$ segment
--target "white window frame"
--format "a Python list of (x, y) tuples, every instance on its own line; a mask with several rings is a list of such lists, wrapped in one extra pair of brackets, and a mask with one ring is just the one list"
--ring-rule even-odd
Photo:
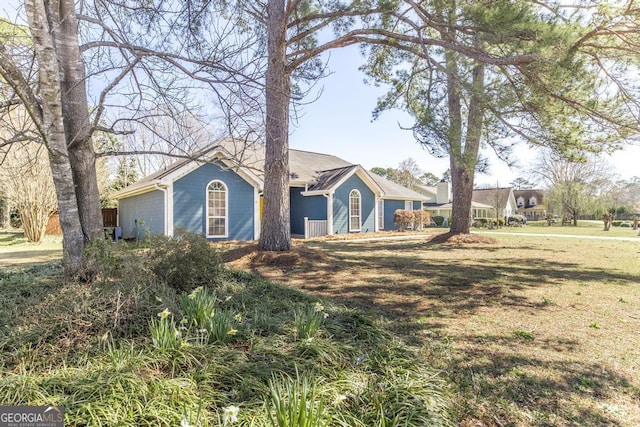
[[(358, 189), (354, 189), (349, 192), (349, 204), (348, 202), (349, 210), (349, 225), (348, 223), (349, 232), (360, 232), (362, 225), (362, 199), (361, 194)], [(357, 195), (358, 209), (358, 215), (354, 215), (353, 212), (354, 205), (353, 204), (355, 195)], [(358, 218), (358, 229), (352, 227), (354, 218)]]
[(535, 196), (532, 196), (529, 200), (529, 205), (532, 206), (537, 206), (537, 200)]
[[(219, 180), (213, 180), (207, 184), (205, 192), (206, 214), (206, 221), (205, 225), (206, 229), (206, 237), (211, 238), (228, 238), (228, 208), (229, 210), (228, 200), (229, 192), (228, 187), (223, 181)], [(214, 184), (220, 184), (224, 190), (225, 200), (224, 212), (224, 216), (214, 216), (210, 214), (209, 203), (209, 199), (210, 195), (214, 190), (210, 190), (210, 186)], [(212, 218), (224, 218), (224, 234), (218, 235), (210, 234), (209, 221)]]
[(524, 207), (525, 205), (525, 201), (523, 197), (522, 196), (517, 199), (517, 206), (520, 207)]
[(404, 210), (409, 211), (413, 211), (413, 201), (406, 201), (405, 199), (404, 204)]
[(378, 227), (379, 231), (384, 229), (384, 199), (379, 199), (378, 202), (378, 210), (377, 215)]

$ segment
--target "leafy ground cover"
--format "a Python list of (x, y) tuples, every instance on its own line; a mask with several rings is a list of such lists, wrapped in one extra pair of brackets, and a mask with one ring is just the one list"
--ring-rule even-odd
[[(416, 240), (358, 241), (331, 239), (300, 243), (288, 254), (262, 254), (252, 244), (234, 243), (220, 246), (231, 266), (252, 274), (232, 273), (217, 290), (216, 308), (222, 310), (238, 333), (219, 342), (202, 344), (195, 328), (183, 333), (178, 354), (157, 349), (148, 324), (167, 308), (175, 322), (186, 317), (182, 294), (154, 280), (148, 267), (140, 268), (140, 258), (128, 257), (127, 282), (111, 279), (96, 287), (64, 283), (55, 264), (5, 270), (1, 272), (0, 323), (8, 325), (0, 335), (1, 401), (69, 404), (72, 425), (99, 424), (102, 415), (123, 425), (174, 425), (184, 419), (195, 422), (201, 413), (210, 425), (221, 425), (226, 412), (228, 421), (239, 406), (239, 424), (272, 425), (265, 408), (275, 413), (271, 390), (319, 396), (331, 425), (384, 425), (375, 411), (406, 406), (410, 395), (421, 389), (425, 395), (445, 396), (455, 423), (463, 426), (640, 425), (640, 350), (638, 334), (640, 321), (640, 247), (637, 242), (512, 235), (508, 230), (494, 236), (498, 242), (476, 240), (472, 244), (440, 243), (427, 236), (413, 236)], [(372, 396), (367, 405), (341, 384), (373, 384), (398, 398), (388, 407), (389, 394)], [(574, 227), (551, 227), (555, 235), (559, 229), (592, 236), (604, 233), (598, 222)], [(319, 334), (309, 342), (296, 331), (313, 329), (320, 320)], [(330, 316), (325, 320), (312, 318), (318, 301)], [(126, 414), (126, 407), (149, 412), (147, 419)], [(513, 230), (546, 233), (549, 228), (533, 226)], [(129, 398), (115, 399), (107, 392), (122, 389)], [(395, 409), (389, 409), (387, 425), (405, 425), (392, 420)], [(406, 233), (385, 233), (374, 237), (410, 236)], [(237, 328), (232, 317), (240, 313), (242, 321)], [(450, 389), (440, 382), (444, 376), (454, 386)], [(314, 350), (300, 350), (313, 343)]]
[(439, 367), (456, 387), (456, 421), (462, 426), (640, 425), (640, 348), (638, 334), (640, 323), (640, 248), (637, 242), (510, 235), (495, 235), (498, 243), (453, 244), (430, 243), (427, 237), (409, 241), (316, 241), (305, 244), (299, 257), (284, 265), (265, 261), (264, 256), (249, 250), (238, 253), (231, 265), (320, 296), (385, 315), (388, 326), (395, 334), (420, 348), (419, 355), (425, 364)]
[[(89, 252), (97, 269), (93, 284), (63, 278), (58, 262), (26, 267), (2, 268), (0, 274), (0, 401), (4, 405), (62, 405), (65, 409), (65, 426), (144, 426), (425, 426), (452, 425), (451, 390), (442, 375), (421, 360), (415, 349), (407, 345), (388, 329), (389, 323), (375, 315), (286, 286), (273, 283), (246, 272), (213, 266), (217, 257), (208, 243), (190, 238), (181, 243), (157, 240), (144, 247), (111, 244), (95, 245)], [(208, 259), (207, 270), (215, 272), (204, 279), (192, 266), (195, 260)]]

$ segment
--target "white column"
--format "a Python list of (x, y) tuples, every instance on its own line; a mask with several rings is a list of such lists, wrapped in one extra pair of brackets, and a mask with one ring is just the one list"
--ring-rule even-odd
[(334, 233), (333, 214), (333, 193), (331, 193), (324, 195), (327, 199), (327, 234), (329, 235), (333, 235)]
[(309, 238), (309, 219), (308, 217), (304, 217), (304, 238), (305, 240)]
[(259, 190), (256, 185), (254, 188), (254, 238), (255, 240), (259, 239), (260, 235), (260, 220), (261, 222), (260, 213), (260, 197)]

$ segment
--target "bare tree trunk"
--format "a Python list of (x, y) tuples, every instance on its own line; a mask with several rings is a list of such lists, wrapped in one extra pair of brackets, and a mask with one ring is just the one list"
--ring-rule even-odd
[(472, 93), (469, 102), (469, 108), (467, 122), (467, 129), (463, 154), (461, 164), (456, 166), (460, 168), (454, 176), (452, 167), (452, 178), (457, 177), (460, 181), (457, 185), (463, 193), (459, 198), (459, 203), (452, 206), (453, 214), (451, 232), (455, 234), (468, 234), (470, 231), (470, 222), (472, 205), (473, 187), (475, 171), (479, 152), (482, 131), (484, 118), (483, 97), (484, 91), (484, 73), (485, 67), (483, 63), (478, 63), (473, 70)]
[(447, 53), (447, 76), (450, 123), (450, 164), (452, 180), (453, 201), (452, 206), (452, 216), (450, 230), (451, 234), (468, 234), (470, 230), (470, 223), (475, 169), (479, 152), (484, 113), (483, 103), (484, 81), (484, 64), (478, 62), (473, 70), (472, 93), (470, 99), (464, 148), (462, 144), (462, 135), (461, 102), (458, 83), (459, 75), (454, 53)]
[(60, 0), (60, 24), (56, 29), (55, 34), (57, 51), (63, 77), (62, 86), (62, 106), (70, 160), (76, 189), (76, 196), (85, 243), (94, 239), (103, 237), (103, 229), (100, 199), (97, 181), (95, 161), (95, 155), (91, 133), (91, 124), (89, 118), (89, 108), (87, 100), (85, 78), (85, 69), (80, 55), (78, 37), (78, 24), (76, 18), (74, 0)]
[(25, 6), (39, 67), (38, 75), (40, 90), (42, 110), (42, 124), (46, 132), (46, 143), (49, 153), (49, 159), (56, 191), (61, 228), (63, 233), (64, 268), (71, 274), (82, 266), (82, 254), (84, 246), (84, 239), (80, 219), (72, 170), (68, 152), (61, 99), (62, 94), (61, 89), (59, 62), (56, 51), (56, 44), (53, 38), (53, 30), (50, 26), (49, 22), (59, 22), (58, 8), (50, 3), (37, 0), (25, 0)]
[(291, 247), (290, 224), (288, 129), (290, 93), (290, 78), (286, 65), (286, 23), (285, 0), (268, 0), (267, 12), (268, 61), (266, 79), (266, 141), (265, 164), (264, 205), (262, 228), (259, 245), (261, 250), (274, 251), (288, 251)]

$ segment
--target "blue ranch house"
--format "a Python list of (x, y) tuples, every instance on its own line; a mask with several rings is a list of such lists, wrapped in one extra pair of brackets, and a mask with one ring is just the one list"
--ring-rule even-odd
[[(254, 240), (259, 238), (262, 204), (264, 148), (260, 146), (247, 148), (222, 139), (196, 155), (197, 160), (187, 159), (180, 160), (118, 192), (115, 196), (118, 200), (119, 223), (124, 238), (140, 238), (149, 233), (172, 236), (180, 229), (202, 234), (210, 240)], [(330, 234), (367, 232), (397, 229), (392, 219), (396, 209), (419, 210), (427, 197), (367, 171), (359, 165), (350, 163), (335, 156), (291, 149), (289, 153), (290, 171), (290, 218), (292, 234), (308, 237)]]

